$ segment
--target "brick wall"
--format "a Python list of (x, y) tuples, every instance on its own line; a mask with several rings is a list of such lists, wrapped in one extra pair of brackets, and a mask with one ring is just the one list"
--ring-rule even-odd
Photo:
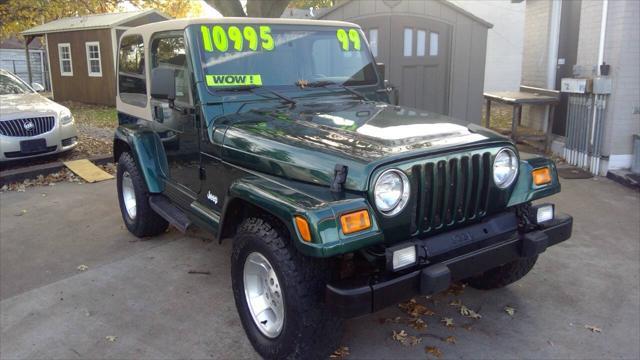
[[(522, 71), (522, 84), (531, 86), (547, 88), (548, 50), (549, 34), (551, 7), (551, 1), (547, 0), (526, 0), (524, 40)], [(545, 110), (540, 107), (525, 107), (522, 111), (522, 125), (541, 130), (543, 125)]]
[(640, 106), (640, 24), (638, 20), (640, 16), (640, 3), (636, 0), (610, 0), (609, 4), (604, 55), (604, 62), (611, 64), (611, 74), (613, 81), (613, 90), (609, 99), (605, 131), (604, 154), (613, 155), (625, 155), (629, 159), (632, 152), (632, 135), (640, 132), (640, 114), (634, 114), (634, 107)]
[(591, 66), (597, 64), (599, 42), (603, 2), (599, 1), (593, 1), (585, 0), (581, 2), (580, 27), (580, 31), (578, 45), (577, 60), (576, 64)]

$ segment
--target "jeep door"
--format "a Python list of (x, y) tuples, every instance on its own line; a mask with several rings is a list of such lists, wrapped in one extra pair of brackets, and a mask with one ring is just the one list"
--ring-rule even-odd
[(161, 67), (174, 69), (175, 77), (176, 97), (171, 108), (168, 100), (151, 99), (151, 108), (154, 120), (154, 127), (162, 142), (167, 158), (169, 171), (167, 192), (177, 191), (176, 195), (186, 201), (193, 200), (200, 191), (200, 180), (199, 175), (200, 161), (199, 138), (199, 128), (195, 114), (191, 83), (191, 75), (188, 64), (184, 38), (182, 32), (166, 32), (153, 35), (150, 42), (150, 66), (152, 73), (155, 68)]

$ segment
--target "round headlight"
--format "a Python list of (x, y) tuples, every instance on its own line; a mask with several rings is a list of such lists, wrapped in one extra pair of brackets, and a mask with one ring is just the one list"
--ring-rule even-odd
[(410, 193), (410, 185), (407, 177), (401, 170), (391, 169), (382, 173), (375, 182), (374, 193), (375, 202), (377, 209), (385, 215), (390, 216), (397, 214), (405, 207), (408, 201)]
[(503, 189), (509, 187), (517, 177), (518, 169), (518, 160), (516, 154), (511, 149), (505, 148), (498, 152), (494, 160), (493, 169), (493, 179), (496, 186)]

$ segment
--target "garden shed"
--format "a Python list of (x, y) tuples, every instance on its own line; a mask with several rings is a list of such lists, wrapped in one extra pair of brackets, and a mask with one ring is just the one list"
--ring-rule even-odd
[(46, 48), (50, 80), (54, 101), (76, 101), (94, 104), (115, 105), (116, 88), (115, 57), (119, 37), (128, 28), (148, 23), (166, 20), (171, 18), (156, 10), (101, 14), (63, 18), (40, 25), (22, 32), (27, 45), (36, 37), (43, 37)]
[(385, 78), (399, 90), (401, 105), (442, 113), (471, 122), (480, 123), (482, 111), (487, 32), (493, 25), (445, 0), (420, 1), (404, 0), (344, 0), (318, 18), (329, 20), (343, 20), (359, 24), (367, 37), (377, 62), (385, 63)]

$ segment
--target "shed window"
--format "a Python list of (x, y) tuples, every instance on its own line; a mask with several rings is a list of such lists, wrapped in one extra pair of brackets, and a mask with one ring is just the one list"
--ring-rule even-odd
[(374, 57), (378, 57), (378, 29), (370, 29), (369, 32), (369, 36), (368, 38), (371, 51)]
[(122, 38), (120, 44), (118, 60), (118, 90), (121, 101), (136, 106), (145, 107), (147, 102), (144, 51), (144, 44), (142, 36), (138, 35), (130, 35)]
[(92, 77), (102, 77), (101, 64), (101, 60), (100, 47), (99, 42), (85, 42), (86, 50), (87, 63), (88, 71), (88, 75)]
[(423, 30), (418, 30), (417, 33), (417, 42), (416, 55), (419, 56), (425, 56), (426, 40), (426, 32)]
[(60, 72), (62, 76), (73, 76), (72, 58), (70, 44), (68, 43), (59, 43), (58, 46)]
[(438, 56), (438, 46), (439, 34), (435, 32), (430, 32), (430, 38), (429, 55), (432, 56)]
[(413, 55), (413, 29), (409, 28), (405, 28), (404, 31), (404, 42), (403, 53), (405, 57), (409, 57)]

